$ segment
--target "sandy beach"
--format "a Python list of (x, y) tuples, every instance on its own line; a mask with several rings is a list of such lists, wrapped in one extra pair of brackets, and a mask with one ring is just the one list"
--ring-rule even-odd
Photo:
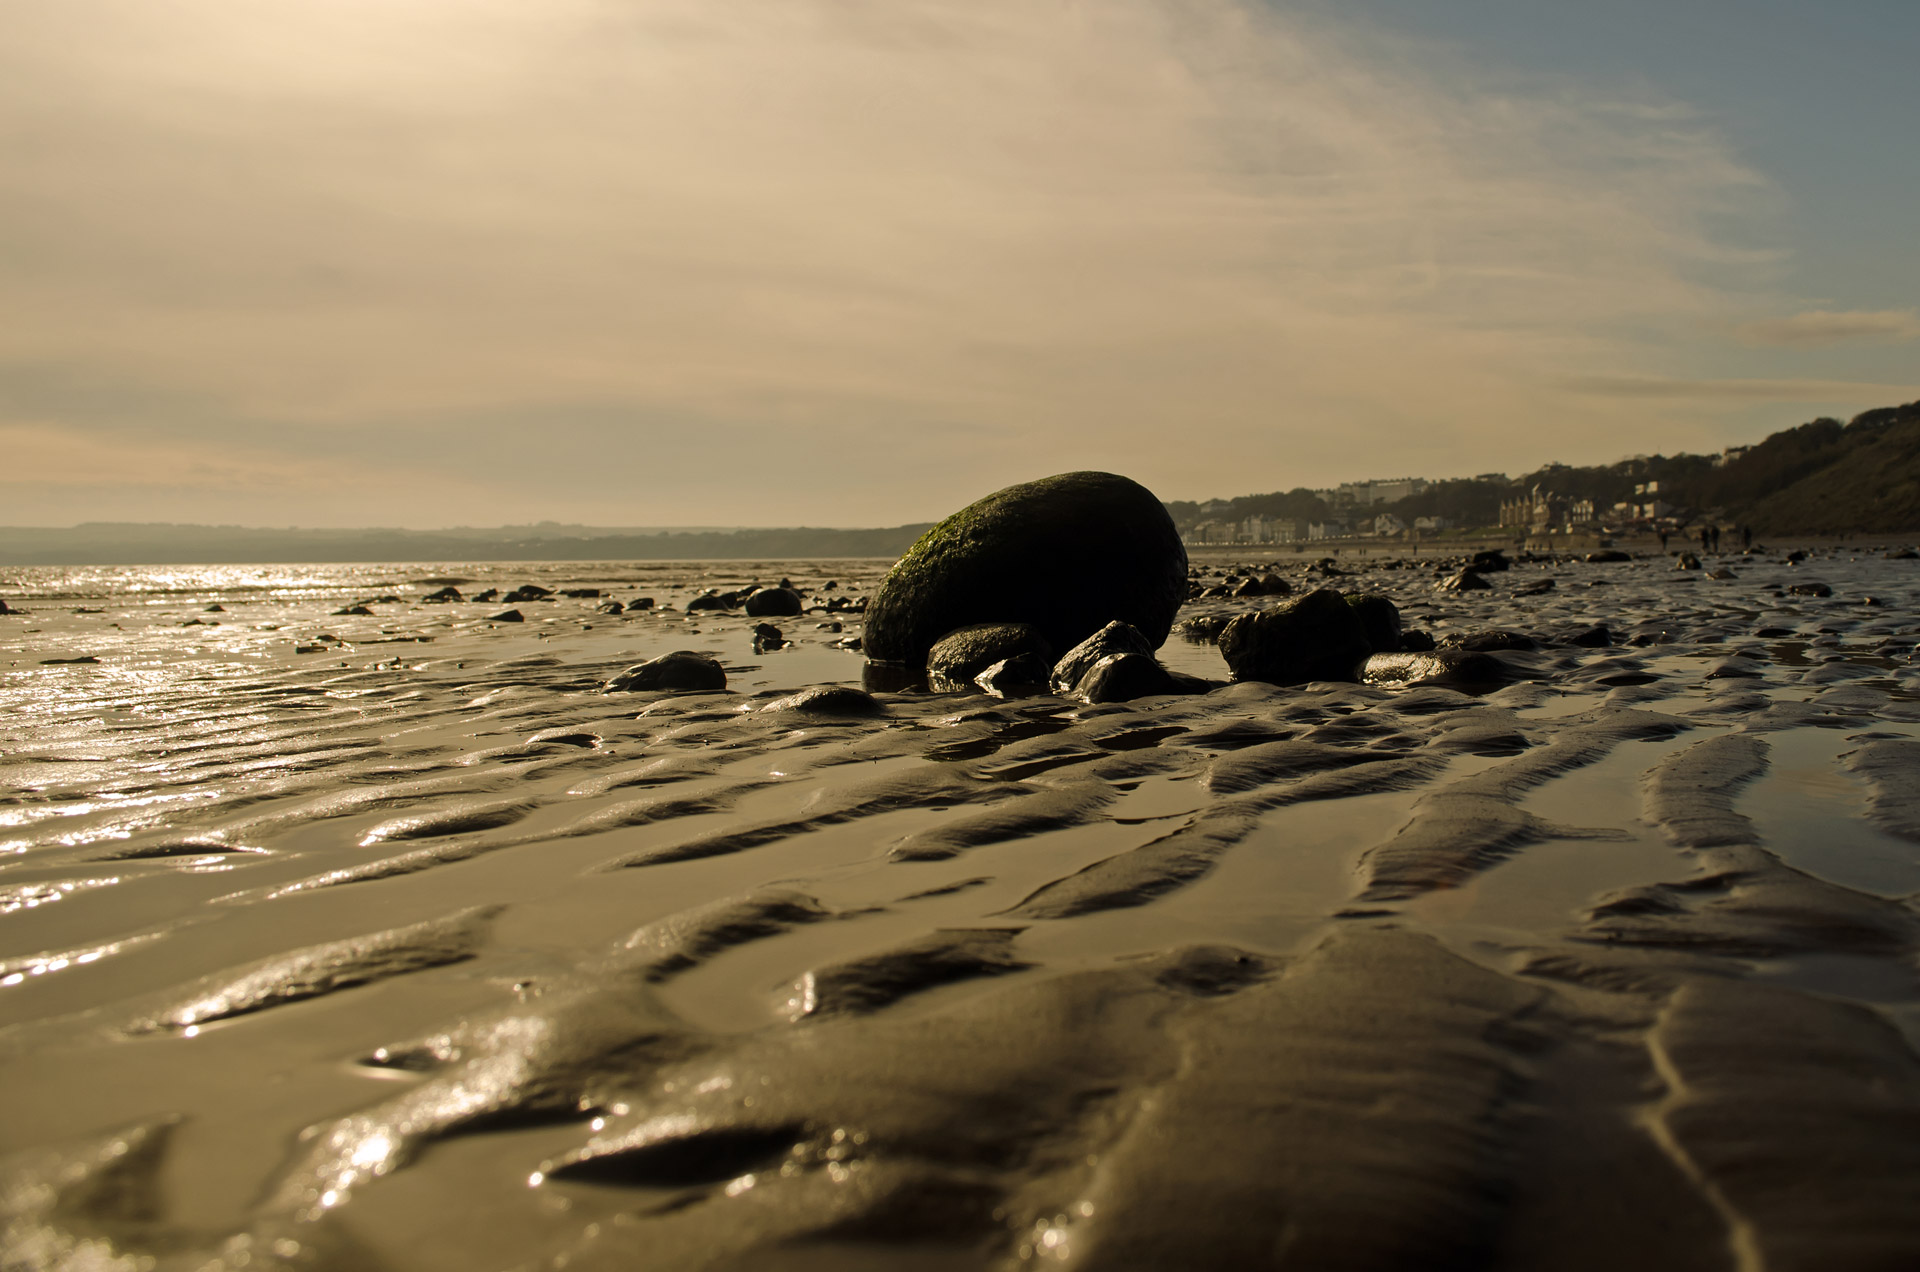
[[(1441, 592), (1433, 555), (1338, 560), (1246, 547), (1193, 553), (1199, 584), (1253, 574), (1386, 595), (1434, 637), (1506, 630), (1502, 684), (1231, 683), (1217, 648), (1174, 636), (1159, 653), (1168, 668), (1220, 682), (1213, 692), (1092, 705), (1066, 697), (876, 691), (864, 712), (798, 690), (864, 684), (858, 608), (890, 561), (8, 569), (0, 665), (0, 1269), (1069, 1269), (1894, 1269), (1920, 1266), (1920, 567), (1879, 547), (1624, 562), (1518, 561), (1481, 592)], [(678, 648), (712, 654), (728, 669), (723, 693), (602, 692), (622, 668)], [(790, 578), (810, 611), (774, 621), (684, 607), (702, 592)], [(506, 592), (532, 582), (551, 599), (427, 602), (439, 587)], [(1182, 619), (1239, 614), (1271, 598), (1195, 599)], [(790, 643), (756, 654), (759, 621)]]

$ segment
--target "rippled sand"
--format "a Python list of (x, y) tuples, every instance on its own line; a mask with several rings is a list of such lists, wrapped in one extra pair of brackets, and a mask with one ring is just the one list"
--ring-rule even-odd
[[(861, 682), (853, 615), (777, 620), (795, 646), (756, 656), (742, 617), (595, 613), (600, 597), (520, 604), (526, 623), (488, 623), (504, 606), (420, 604), (432, 566), (260, 582), (181, 577), (148, 593), (45, 575), (1, 628), (0, 1268), (518, 1268), (1906, 1268), (1920, 1264), (1920, 562), (1863, 554), (1725, 558), (1734, 580), (1669, 570), (1667, 561), (1516, 566), (1485, 593), (1441, 594), (1425, 560), (1334, 581), (1395, 596), (1412, 627), (1559, 634), (1604, 621), (1619, 644), (1499, 655), (1524, 679), (1481, 697), (1433, 686), (1257, 685), (1093, 708), (1062, 699), (882, 693), (875, 719), (814, 714), (784, 701), (801, 684)], [(494, 582), (578, 583), (683, 605), (695, 586), (790, 576), (819, 600), (870, 588), (885, 562), (705, 567), (511, 567)], [(729, 693), (602, 695), (598, 685), (629, 663), (676, 647), (712, 652), (730, 667)], [(1214, 650), (1173, 641), (1162, 655), (1177, 668), (1225, 679)], [(329, 611), (392, 587), (367, 617)]]

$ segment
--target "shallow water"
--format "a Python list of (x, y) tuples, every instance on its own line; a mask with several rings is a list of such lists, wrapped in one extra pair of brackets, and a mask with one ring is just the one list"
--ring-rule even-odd
[[(1920, 726), (1920, 562), (1861, 555), (1725, 558), (1740, 577), (1716, 582), (1652, 561), (1518, 565), (1487, 593), (1437, 593), (1432, 562), (1373, 563), (1331, 585), (1387, 593), (1434, 635), (1502, 627), (1542, 638), (1515, 685), (1476, 696), (1428, 686), (1249, 686), (1122, 704), (885, 692), (871, 720), (767, 709), (798, 686), (863, 683), (858, 614), (823, 607), (871, 591), (886, 561), (12, 569), (1, 580), (0, 692), (0, 1267), (684, 1267), (1321, 1265), (1334, 1248), (1353, 1266), (1593, 1266), (1722, 1267), (1731, 1242), (1787, 1267), (1805, 1243), (1848, 1232), (1838, 1267), (1920, 1256), (1920, 1225), (1899, 1187), (1920, 1180), (1920, 1065), (1912, 1051), (1920, 951)], [(792, 645), (755, 655), (752, 618), (680, 610), (699, 591), (789, 577), (822, 611), (777, 621)], [(730, 674), (719, 695), (602, 694), (620, 668), (677, 647), (713, 653)], [(1531, 1169), (1578, 1143), (1613, 1146), (1620, 1169), (1550, 1187)], [(606, 595), (525, 602), (431, 604), (419, 599), (451, 579), (464, 591), (597, 588)], [(1174, 639), (1161, 652), (1170, 667), (1225, 681), (1216, 649)], [(1203, 571), (1255, 566), (1313, 587), (1305, 560), (1205, 555)], [(1554, 643), (1594, 621), (1614, 630), (1607, 649)], [(599, 614), (607, 598), (653, 597), (675, 609)], [(1698, 1041), (1736, 1035), (1761, 1072)], [(1811, 1159), (1850, 1163), (1819, 1182), (1794, 1173)], [(1231, 613), (1269, 601), (1209, 600), (1189, 611)], [(1593, 1205), (1635, 1217), (1594, 1235)], [(1817, 577), (1831, 598), (1784, 591)]]

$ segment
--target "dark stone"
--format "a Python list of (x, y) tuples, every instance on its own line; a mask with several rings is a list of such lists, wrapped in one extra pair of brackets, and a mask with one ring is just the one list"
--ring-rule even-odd
[(1461, 592), (1476, 590), (1491, 590), (1491, 585), (1471, 568), (1464, 568), (1435, 585), (1437, 590)]
[(1887, 554), (1886, 560), (1905, 560), (1920, 559), (1920, 553), (1910, 548), (1904, 548)]
[(862, 667), (862, 684), (867, 691), (893, 693), (924, 691), (926, 687), (924, 670), (889, 663), (868, 661)]
[(331, 616), (372, 616), (372, 612), (366, 605), (356, 604), (333, 611)]
[(499, 599), (499, 593), (497, 589), (489, 588), (473, 596), (471, 600), (476, 603), (489, 603)]
[(640, 597), (628, 602), (625, 608), (630, 612), (645, 611), (653, 609), (655, 605), (655, 599), (651, 597)]
[(1431, 634), (1421, 629), (1403, 632), (1398, 650), (1405, 652), (1422, 652), (1434, 650), (1436, 643)]
[(760, 709), (769, 712), (794, 712), (811, 715), (870, 717), (884, 713), (885, 707), (869, 693), (847, 686), (814, 686), (775, 700)]
[(101, 662), (98, 657), (89, 655), (67, 658), (56, 658), (40, 660), (40, 665), (62, 665), (95, 664)]
[(1209, 644), (1215, 643), (1231, 619), (1229, 615), (1210, 614), (1189, 617), (1176, 622), (1172, 633), (1189, 642)]
[(655, 690), (683, 690), (710, 691), (725, 690), (727, 677), (720, 664), (710, 657), (689, 651), (675, 651), (629, 668), (612, 678), (602, 692), (623, 692)]
[(528, 584), (523, 584), (507, 596), (507, 600), (512, 601), (544, 599), (553, 595), (552, 591), (538, 585)]
[(1259, 581), (1265, 595), (1278, 596), (1290, 595), (1293, 590), (1292, 585), (1277, 575), (1269, 574), (1264, 576)]
[(1551, 578), (1541, 578), (1514, 588), (1510, 595), (1516, 597), (1535, 596), (1545, 594), (1554, 590), (1556, 585), (1555, 580)]
[(1370, 649), (1377, 651), (1389, 651), (1400, 648), (1402, 624), (1398, 609), (1386, 596), (1349, 593), (1344, 597), (1360, 621), (1363, 633)]
[(1078, 688), (1083, 678), (1102, 660), (1119, 654), (1137, 654), (1151, 660), (1154, 648), (1138, 630), (1123, 622), (1114, 620), (1069, 650), (1057, 660), (1052, 670), (1050, 682), (1054, 691), (1061, 694), (1073, 694)]
[(14, 615), (21, 614), (25, 612), (11, 607), (3, 600), (0, 600), (0, 615)]
[(1476, 553), (1471, 559), (1467, 568), (1477, 573), (1507, 571), (1510, 567), (1510, 562), (1505, 556), (1503, 550), (1493, 549)]
[[(1037, 629), (1027, 624), (995, 623), (968, 626), (946, 634), (929, 651), (927, 666), (930, 677), (941, 677), (954, 682), (971, 682), (991, 665), (1023, 655), (1031, 655), (1050, 667), (1053, 653)], [(1039, 683), (1047, 682), (1044, 674)]]
[(1628, 562), (1632, 560), (1631, 555), (1623, 550), (1610, 549), (1586, 554), (1583, 559), (1588, 563), (1611, 563)]
[(1460, 689), (1487, 689), (1510, 683), (1515, 677), (1511, 669), (1488, 653), (1453, 649), (1441, 649), (1428, 652), (1393, 652), (1372, 654), (1365, 659), (1360, 678), (1369, 684), (1388, 686), (1420, 684), (1437, 684)]
[(1571, 646), (1592, 648), (1610, 647), (1613, 642), (1609, 628), (1602, 623), (1570, 634), (1564, 638), (1563, 643)]
[(799, 594), (788, 587), (781, 586), (773, 588), (762, 588), (749, 595), (745, 601), (745, 613), (751, 617), (793, 617), (804, 613), (804, 603)]
[(1187, 590), (1187, 558), (1177, 528), (1152, 492), (1125, 477), (1099, 472), (1073, 472), (1009, 487), (971, 504), (924, 534), (879, 585), (867, 610), (866, 645), (870, 657), (922, 667), (933, 644), (949, 631), (983, 622), (1019, 622), (1036, 627), (1051, 649), (1071, 649), (1110, 621), (1120, 620), (1138, 629), (1155, 648), (1164, 641)]
[(1241, 615), (1232, 620), (1221, 634), (1219, 645), (1236, 681), (1260, 681), (1277, 684), (1297, 684), (1315, 680), (1351, 681), (1356, 678), (1358, 665), (1371, 651), (1360, 616), (1339, 592), (1321, 588), (1273, 609)]
[(1792, 585), (1786, 589), (1789, 594), (1798, 596), (1821, 597), (1831, 597), (1832, 589), (1825, 583), (1811, 582)]
[(1487, 630), (1466, 634), (1450, 634), (1437, 644), (1440, 649), (1455, 649), (1473, 652), (1483, 652), (1503, 650), (1533, 650), (1538, 648), (1538, 643), (1533, 638), (1522, 633), (1504, 630)]
[(713, 611), (723, 611), (739, 607), (738, 593), (719, 593), (709, 590), (687, 602), (686, 612)]
[(510, 609), (501, 613), (490, 616), (489, 621), (497, 622), (518, 623), (524, 621), (524, 615), (517, 609)]
[(1720, 567), (1706, 573), (1706, 577), (1711, 579), (1725, 581), (1737, 579), (1737, 574), (1731, 570), (1724, 567)]
[(225, 606), (215, 603), (207, 606), (202, 612), (211, 613), (221, 613), (226, 612)]
[(1130, 701), (1142, 697), (1179, 692), (1170, 674), (1149, 654), (1124, 652), (1107, 655), (1091, 666), (1079, 680), (1073, 694), (1092, 704)]
[(766, 623), (759, 623), (754, 628), (753, 650), (758, 654), (780, 649), (788, 644), (781, 629), (774, 625)]
[(457, 588), (451, 586), (447, 586), (423, 597), (422, 600), (426, 602), (439, 603), (458, 602), (464, 599)]
[(1697, 570), (1702, 568), (1702, 564), (1697, 555), (1688, 552), (1679, 553), (1672, 568), (1676, 570)]
[(625, 608), (622, 603), (616, 600), (609, 600), (595, 607), (595, 613), (610, 615), (617, 615), (623, 613)]
[(974, 677), (974, 683), (987, 693), (1002, 697), (1028, 693), (1045, 692), (1049, 687), (1051, 669), (1046, 661), (1032, 652), (1026, 652), (993, 663)]
[(562, 589), (560, 595), (570, 598), (579, 599), (598, 599), (601, 595), (601, 590), (597, 588), (573, 588), (571, 589)]

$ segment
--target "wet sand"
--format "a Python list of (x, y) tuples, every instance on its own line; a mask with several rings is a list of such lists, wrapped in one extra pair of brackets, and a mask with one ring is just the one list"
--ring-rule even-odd
[[(1540, 637), (1543, 649), (1497, 654), (1515, 678), (1504, 687), (1244, 684), (1123, 704), (882, 692), (875, 717), (817, 713), (789, 696), (805, 684), (861, 684), (857, 614), (774, 619), (794, 645), (758, 655), (740, 614), (596, 613), (605, 597), (518, 603), (524, 623), (488, 622), (505, 604), (423, 604), (440, 566), (293, 588), (195, 582), (102, 600), (44, 576), (0, 629), (0, 1225), (0, 1268), (446, 1269), (813, 1268), (1908, 1268), (1920, 1263), (1920, 567), (1872, 551), (1709, 558), (1738, 577), (1672, 570), (1669, 558), (1515, 565), (1484, 592), (1436, 592), (1433, 559), (1373, 559), (1332, 585), (1387, 594), (1434, 636), (1499, 628)], [(546, 567), (540, 581), (683, 604), (700, 588), (789, 575), (817, 601), (869, 591), (887, 563)], [(600, 693), (615, 671), (678, 648), (711, 652), (730, 668), (727, 693)], [(1307, 558), (1243, 548), (1194, 555), (1203, 571), (1255, 565), (1311, 587)], [(1175, 669), (1226, 680), (1216, 649), (1175, 639), (1160, 654)], [(1594, 622), (1611, 628), (1610, 648), (1556, 643)], [(1267, 600), (1194, 601), (1184, 615), (1233, 614)]]

